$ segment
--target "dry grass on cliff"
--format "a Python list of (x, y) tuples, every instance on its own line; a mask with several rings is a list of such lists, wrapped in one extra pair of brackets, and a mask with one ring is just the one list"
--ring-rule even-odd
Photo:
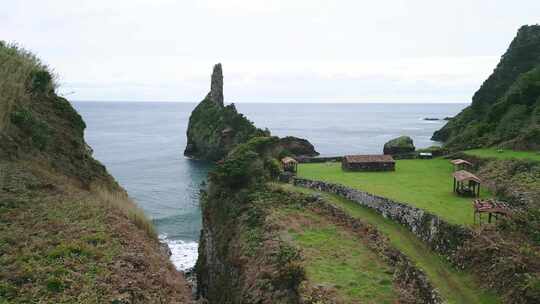
[(151, 239), (157, 240), (158, 236), (154, 226), (144, 213), (144, 211), (137, 206), (125, 193), (117, 191), (113, 192), (107, 190), (103, 188), (99, 188), (93, 191), (95, 195), (95, 200), (102, 203), (115, 208), (119, 210), (140, 229), (142, 229)]
[(30, 93), (26, 87), (29, 79), (34, 71), (46, 71), (52, 78), (51, 84), (52, 88), (56, 88), (57, 84), (55, 74), (51, 72), (49, 68), (38, 58), (35, 55), (16, 44), (10, 44), (0, 40), (0, 130), (2, 130), (11, 107), (13, 103), (28, 100)]
[(0, 303), (190, 303), (191, 292), (184, 279), (161, 250), (150, 223), (132, 201), (122, 192), (111, 192), (104, 189), (82, 190), (74, 180), (34, 163), (25, 162), (20, 164), (0, 164), (0, 250)]

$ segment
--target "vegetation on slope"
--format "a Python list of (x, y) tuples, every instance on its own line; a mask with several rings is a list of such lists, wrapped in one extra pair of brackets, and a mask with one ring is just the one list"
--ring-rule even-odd
[[(362, 242), (370, 243), (369, 248), (383, 258), (386, 263), (392, 263), (392, 270), (403, 269), (411, 271), (406, 260), (402, 257), (396, 258), (397, 254), (371, 229), (358, 224), (348, 226), (329, 216), (321, 228), (326, 229), (336, 222), (336, 235), (317, 230), (318, 225), (308, 210), (310, 198), (268, 188), (267, 182), (274, 179), (281, 170), (275, 157), (280, 154), (279, 138), (263, 137), (253, 139), (236, 147), (210, 174), (208, 189), (202, 197), (203, 224), (197, 266), (199, 294), (210, 302), (233, 303), (339, 303), (340, 299), (362, 299), (370, 301), (374, 298), (386, 300), (393, 298), (391, 288), (402, 299), (413, 299), (405, 303), (418, 303), (419, 299), (431, 298), (429, 283), (418, 284), (415, 276), (405, 271), (393, 276), (392, 288), (381, 278), (386, 275), (371, 268), (364, 269), (365, 257), (373, 254), (360, 248)], [(344, 257), (338, 268), (330, 270), (325, 263), (336, 257), (328, 250), (310, 250), (306, 233), (314, 233), (324, 238), (339, 236), (345, 242), (342, 249), (355, 255)], [(314, 224), (314, 231), (300, 230), (295, 231), (292, 222), (283, 217), (296, 215)], [(323, 286), (317, 285), (323, 275), (322, 270), (334, 286)], [(371, 274), (363, 278), (371, 281), (355, 281), (367, 269)], [(351, 252), (352, 240), (360, 236), (358, 247)], [(360, 291), (360, 286), (371, 286), (369, 290)], [(340, 279), (339, 275), (349, 275)]]
[(525, 160), (540, 161), (540, 153), (535, 151), (519, 151), (499, 149), (489, 148), (484, 148), (482, 149), (475, 149), (463, 151), (464, 154), (472, 156), (475, 156), (479, 158), (491, 158), (501, 160), (510, 160), (514, 159), (519, 160)]
[(352, 216), (358, 218), (371, 224), (376, 227), (379, 231), (386, 235), (393, 246), (408, 256), (417, 266), (425, 272), (429, 279), (448, 303), (498, 303), (497, 298), (491, 293), (479, 287), (479, 285), (469, 273), (455, 269), (445, 258), (433, 252), (429, 247), (403, 226), (391, 220), (384, 218), (373, 210), (359, 205), (351, 201), (332, 194), (325, 193), (303, 188), (295, 187), (291, 185), (280, 185), (288, 191), (320, 195)]
[(446, 146), (453, 149), (460, 149), (491, 146), (500, 146), (517, 149), (540, 149), (540, 25), (522, 26), (491, 76), (487, 79), (473, 97), (472, 104), (451, 120), (440, 130), (434, 133), (433, 139), (445, 142)]
[(158, 242), (152, 225), (100, 163), (93, 159), (91, 150), (84, 141), (84, 122), (67, 100), (56, 95), (54, 78), (46, 66), (30, 53), (15, 46), (0, 42), (0, 153), (0, 303), (136, 303), (186, 303), (191, 293), (181, 275), (176, 271)]
[[(342, 170), (340, 163), (324, 163), (302, 164), (298, 165), (298, 176), (310, 179), (337, 183), (409, 204), (431, 212), (452, 223), (469, 225), (473, 223), (473, 210), (470, 198), (461, 197), (452, 192), (453, 181), (452, 177), (453, 167), (447, 159), (438, 158), (430, 160), (410, 159), (396, 161), (396, 172), (350, 172)], [(481, 197), (486, 197), (490, 195), (486, 188), (481, 191)]]
[(301, 249), (307, 279), (314, 285), (326, 286), (328, 292), (345, 303), (395, 303), (398, 297), (392, 283), (392, 269), (374, 252), (366, 246), (357, 237), (337, 226), (324, 217), (304, 208), (288, 208), (284, 207), (274, 211), (276, 217), (282, 226), (288, 228), (284, 234), (292, 239), (292, 243)]

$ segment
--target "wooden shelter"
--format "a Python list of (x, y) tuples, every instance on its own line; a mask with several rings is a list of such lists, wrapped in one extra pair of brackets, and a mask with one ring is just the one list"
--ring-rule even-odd
[(460, 170), (453, 173), (454, 182), (453, 185), (453, 191), (461, 195), (468, 195), (476, 197), (479, 197), (480, 193), (480, 189), (481, 179), (469, 172), (464, 170)]
[(454, 171), (457, 171), (469, 169), (471, 166), (472, 168), (472, 163), (462, 159), (453, 159), (455, 160), (451, 160), (451, 162), (454, 166)]
[(499, 216), (510, 216), (512, 212), (508, 205), (506, 203), (489, 199), (491, 200), (480, 200), (478, 199), (473, 201), (474, 215), (474, 222), (475, 224), (478, 217), (479, 224), (482, 224), (482, 214), (487, 213), (488, 215), (488, 223), (492, 223), (491, 222), (493, 216), (497, 220)]
[(297, 167), (298, 163), (294, 158), (290, 157), (284, 157), (281, 161), (283, 168), (284, 171), (289, 172), (296, 173), (297, 171)]
[(342, 158), (342, 169), (348, 171), (395, 171), (395, 161), (391, 155), (347, 155)]

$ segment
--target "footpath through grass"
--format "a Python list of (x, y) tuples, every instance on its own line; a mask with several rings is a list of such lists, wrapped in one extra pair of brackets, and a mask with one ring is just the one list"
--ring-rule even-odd
[(481, 289), (470, 274), (466, 272), (457, 270), (451, 265), (441, 256), (430, 250), (429, 247), (404, 227), (388, 219), (384, 218), (373, 210), (361, 206), (356, 203), (342, 198), (335, 195), (289, 185), (282, 185), (283, 189), (310, 194), (318, 193), (326, 199), (344, 210), (352, 216), (365, 221), (373, 225), (381, 232), (388, 236), (392, 245), (405, 254), (420, 268), (425, 272), (429, 279), (439, 291), (442, 297), (446, 299), (448, 303), (453, 303), (457, 304), (466, 303), (475, 303), (484, 304), (499, 303), (498, 298), (492, 293)]
[(508, 150), (489, 148), (479, 149), (468, 150), (464, 152), (466, 154), (483, 158), (492, 158), (505, 160), (508, 159), (522, 159), (540, 161), (540, 151), (537, 152), (533, 151), (518, 151)]
[(276, 216), (289, 229), (285, 232), (295, 245), (301, 248), (308, 280), (315, 286), (321, 285), (330, 289), (334, 295), (341, 299), (346, 303), (397, 303), (398, 296), (393, 287), (392, 270), (380, 257), (366, 246), (353, 234), (336, 226), (325, 218), (313, 212), (299, 209), (281, 209), (276, 211)]
[[(417, 159), (396, 161), (396, 172), (354, 172), (342, 171), (340, 163), (328, 163), (298, 164), (298, 176), (309, 179), (341, 184), (353, 188), (389, 198), (432, 212), (451, 223), (469, 225), (473, 224), (473, 217), (472, 198), (461, 197), (453, 193), (453, 180), (452, 176), (453, 166), (447, 159), (438, 158), (430, 160), (421, 160)], [(484, 187), (481, 192), (481, 197), (486, 197), (490, 195)]]

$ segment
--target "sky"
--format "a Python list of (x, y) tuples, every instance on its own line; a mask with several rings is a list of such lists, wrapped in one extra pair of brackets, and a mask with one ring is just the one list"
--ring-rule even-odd
[(2, 0), (0, 15), (0, 39), (17, 43), (34, 52), (55, 71), (61, 84), (59, 92), (72, 100), (105, 101), (172, 101), (199, 102), (209, 90), (212, 66), (219, 61), (223, 64), (226, 102), (470, 102), (471, 96), (492, 71), (521, 25), (540, 23), (540, 1), (466, 0), (441, 1), (425, 0), (392, 1), (304, 0), (199, 0), (193, 1), (143, 0), (46, 0)]

